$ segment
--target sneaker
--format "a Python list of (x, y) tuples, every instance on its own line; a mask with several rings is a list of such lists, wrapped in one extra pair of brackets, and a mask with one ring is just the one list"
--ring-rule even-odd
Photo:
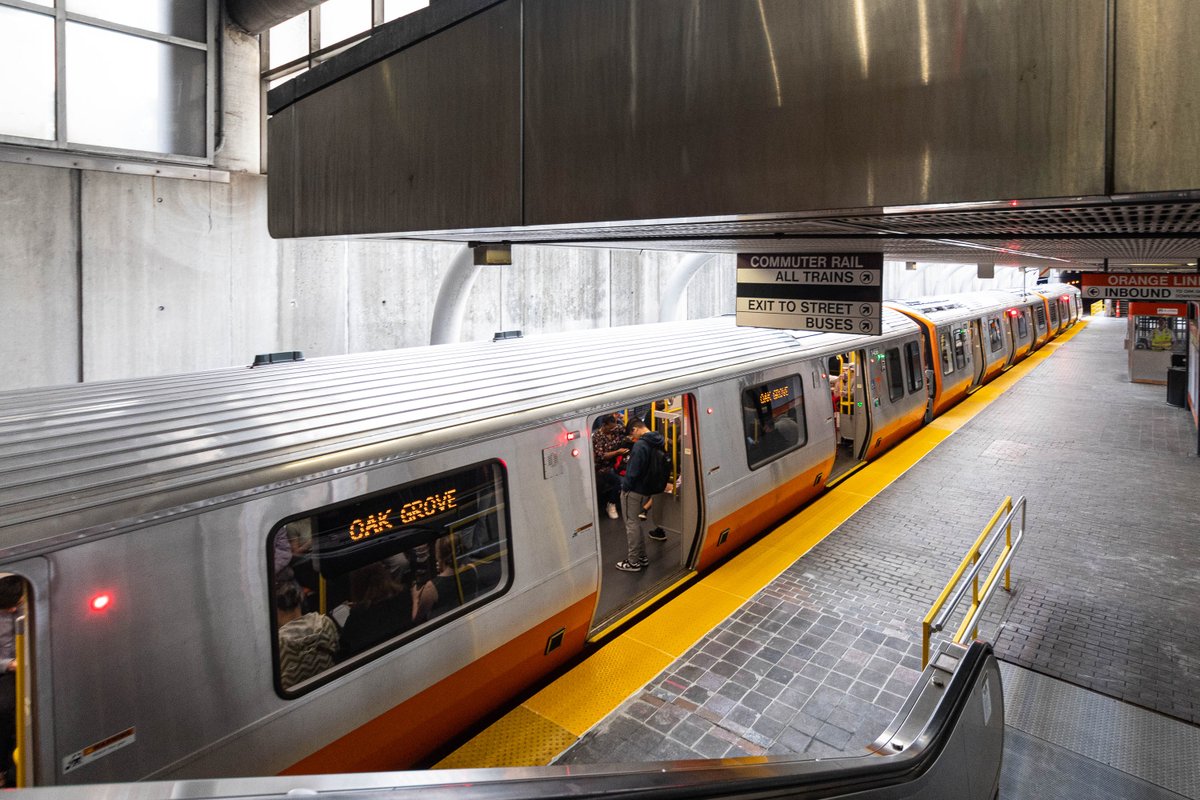
[(623, 560), (616, 563), (615, 567), (619, 570), (629, 572), (640, 572), (648, 562), (633, 563), (628, 561)]
[(667, 538), (666, 531), (659, 526), (647, 534), (648, 538), (657, 541), (665, 541)]
[(649, 517), (647, 517), (647, 512), (643, 511), (638, 514), (638, 519), (641, 520), (645, 520)]
[(619, 514), (616, 505), (613, 503), (608, 503), (606, 507), (607, 514), (610, 519), (619, 519)]

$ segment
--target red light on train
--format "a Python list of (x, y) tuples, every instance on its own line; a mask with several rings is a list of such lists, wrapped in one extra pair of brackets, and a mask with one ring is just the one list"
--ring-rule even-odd
[(88, 604), (90, 609), (95, 612), (100, 612), (104, 611), (110, 607), (112, 600), (112, 596), (108, 593), (100, 593), (91, 598)]
[(707, 409), (707, 413), (708, 415), (712, 415), (714, 413), (714, 409), (710, 407), (708, 408)]
[(577, 458), (580, 454), (580, 450), (577, 448), (573, 448), (571, 452), (572, 456)]
[(1010, 309), (1008, 312), (1009, 316), (1016, 317), (1020, 315), (1020, 312), (1016, 309)]
[(566, 433), (566, 441), (572, 441), (578, 439), (580, 435), (578, 431), (571, 431)]

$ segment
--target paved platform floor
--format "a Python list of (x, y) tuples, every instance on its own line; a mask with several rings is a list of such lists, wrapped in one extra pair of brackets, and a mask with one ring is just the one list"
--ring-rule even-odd
[(859, 751), (879, 734), (919, 675), (920, 619), (1004, 495), (1028, 497), (1028, 537), (1018, 560), (1013, 595), (1002, 598), (980, 633), (995, 643), (999, 656), (1018, 666), (1192, 723), (1200, 720), (1200, 631), (1188, 624), (1200, 581), (1200, 466), (1188, 412), (1166, 405), (1164, 387), (1130, 384), (1125, 376), (1124, 321), (1099, 318), (895, 482), (580, 740), (556, 763), (588, 763), (770, 754), (805, 754), (814, 758)]

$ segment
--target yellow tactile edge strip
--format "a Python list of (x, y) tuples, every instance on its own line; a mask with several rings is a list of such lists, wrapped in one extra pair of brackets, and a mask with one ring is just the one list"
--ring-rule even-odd
[(534, 766), (547, 764), (684, 653), (918, 461), (1081, 330), (1083, 320), (825, 494), (701, 580), (595, 652), (591, 656), (435, 765), (435, 769)]

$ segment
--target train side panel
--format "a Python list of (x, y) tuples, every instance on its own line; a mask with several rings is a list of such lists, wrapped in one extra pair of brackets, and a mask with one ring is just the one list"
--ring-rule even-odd
[[(597, 580), (596, 543), (592, 523), (591, 473), (586, 457), (573, 457), (564, 435), (567, 429), (584, 431), (582, 421), (573, 426), (554, 425), (416, 460), (392, 463), (261, 495), (251, 500), (184, 516), (50, 554), (52, 573), (73, 576), (51, 586), (50, 609), (53, 663), (54, 764), (125, 730), (136, 732), (130, 744), (41, 784), (272, 773), (292, 767), (307, 771), (399, 768), (429, 753), (448, 738), (581, 648), (594, 603)], [(272, 640), (275, 635), (267, 563), (267, 538), (274, 525), (288, 517), (494, 457), (506, 464), (513, 573), (510, 589), (483, 605), (295, 699), (283, 699), (275, 689)], [(89, 611), (88, 600), (95, 591), (112, 592), (113, 603), (103, 614)], [(562, 628), (562, 645), (546, 655), (548, 638)], [(297, 766), (297, 754), (311, 754)]]
[[(828, 380), (819, 360), (808, 360), (794, 365), (774, 368), (737, 380), (704, 387), (697, 392), (698, 428), (701, 453), (701, 472), (706, 500), (706, 528), (696, 566), (702, 571), (739, 550), (746, 542), (821, 492), (835, 460), (832, 409)], [(792, 375), (803, 385), (806, 444), (751, 470), (748, 451), (745, 392), (764, 385), (774, 385)]]

